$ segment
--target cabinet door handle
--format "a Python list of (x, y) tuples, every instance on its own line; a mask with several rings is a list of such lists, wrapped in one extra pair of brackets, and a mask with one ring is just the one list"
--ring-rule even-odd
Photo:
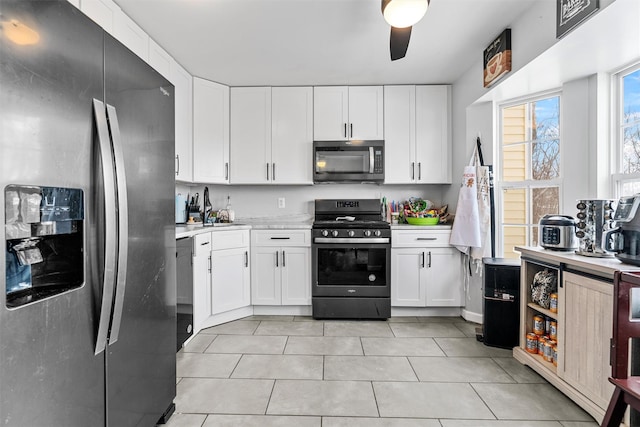
[(212, 258), (210, 255), (208, 258), (209, 267), (208, 268), (209, 273), (213, 272), (212, 271)]
[(418, 162), (418, 179), (420, 182), (421, 178), (421, 162)]
[(425, 268), (425, 253), (424, 251), (421, 253), (422, 257), (421, 268)]
[(411, 180), (414, 180), (415, 178), (415, 162), (412, 162), (411, 165)]
[(249, 263), (248, 255), (248, 251), (245, 251), (245, 267), (248, 267), (248, 261)]
[(229, 164), (227, 161), (225, 164), (225, 180), (228, 180), (229, 178)]
[(350, 127), (350, 138), (353, 138), (353, 125), (351, 122)]
[(282, 266), (283, 268), (286, 267), (285, 260), (285, 252), (283, 249), (282, 254)]
[(347, 123), (344, 123), (344, 137), (347, 138)]
[(270, 237), (270, 240), (288, 240), (291, 238), (289, 237)]
[(266, 163), (266, 180), (269, 181), (269, 163)]
[(428, 268), (431, 268), (431, 251), (429, 251), (428, 256)]
[(276, 263), (276, 267), (279, 267), (278, 251), (276, 251), (275, 254)]
[(211, 243), (209, 242), (204, 242), (199, 245), (203, 246), (208, 245)]
[(275, 163), (272, 163), (272, 181), (275, 181), (276, 179), (276, 175), (275, 170), (276, 172)]
[(418, 237), (417, 239), (416, 237), (416, 240), (421, 241), (433, 241), (438, 239), (435, 237), (422, 238)]
[(176, 154), (176, 176), (180, 175), (179, 174), (180, 168), (179, 156), (180, 155)]

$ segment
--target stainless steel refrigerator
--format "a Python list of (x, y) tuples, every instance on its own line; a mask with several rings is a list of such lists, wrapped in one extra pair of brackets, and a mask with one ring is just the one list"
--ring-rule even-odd
[(0, 257), (1, 274), (0, 301), (0, 426), (151, 426), (172, 413), (175, 394), (176, 290), (174, 211), (174, 90), (171, 84), (66, 1), (0, 1), (0, 224), (6, 253)]

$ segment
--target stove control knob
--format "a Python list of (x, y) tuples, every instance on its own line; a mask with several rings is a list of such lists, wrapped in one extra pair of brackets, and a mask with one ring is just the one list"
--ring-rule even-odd
[(365, 229), (364, 234), (366, 237), (370, 237), (372, 233), (371, 234), (371, 230), (366, 230)]
[(338, 237), (339, 233), (337, 230), (333, 230), (332, 232), (332, 236), (334, 237)]
[(375, 230), (374, 233), (375, 236), (378, 237), (381, 235), (381, 231), (379, 230)]
[(328, 230), (322, 230), (321, 234), (322, 234), (323, 237), (327, 237), (329, 234)]
[(355, 236), (355, 232), (353, 230), (349, 230), (348, 232), (348, 236), (350, 237), (354, 237)]

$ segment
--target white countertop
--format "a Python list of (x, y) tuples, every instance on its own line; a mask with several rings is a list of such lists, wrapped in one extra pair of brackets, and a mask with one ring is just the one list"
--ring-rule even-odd
[(221, 223), (213, 224), (213, 226), (203, 226), (202, 223), (190, 225), (191, 224), (176, 224), (176, 239), (194, 236), (198, 234), (215, 231), (220, 231), (232, 229), (249, 229), (253, 228), (249, 225), (240, 223), (233, 223), (225, 224)]
[[(216, 223), (211, 226), (204, 226), (200, 223), (196, 224), (176, 224), (176, 238), (190, 237), (202, 233), (220, 231), (230, 229), (251, 229), (258, 230), (281, 229), (312, 229), (313, 219), (311, 215), (292, 215), (290, 216), (266, 217), (257, 217), (239, 218), (235, 223)], [(451, 230), (451, 224), (441, 225), (420, 225), (398, 224), (390, 224), (391, 230), (403, 230), (446, 231)]]
[(258, 230), (281, 229), (311, 229), (313, 221), (311, 215), (290, 215), (286, 216), (266, 217), (255, 217), (239, 218), (233, 223), (216, 223), (211, 226), (204, 226), (200, 223), (191, 225), (189, 224), (176, 224), (176, 238), (190, 237), (202, 233), (219, 231), (233, 229), (251, 229)]
[(619, 270), (624, 271), (640, 271), (640, 267), (623, 263), (618, 259), (614, 257), (607, 257), (603, 258), (597, 257), (592, 257), (576, 254), (575, 251), (562, 251), (546, 249), (539, 247), (515, 247), (515, 250), (521, 253), (521, 256), (540, 260), (559, 265), (561, 263), (585, 272), (612, 279), (615, 272)]
[(448, 231), (453, 227), (449, 224), (437, 225), (421, 225), (399, 224), (390, 224), (391, 230), (424, 230), (422, 231), (435, 230), (441, 231), (443, 230)]

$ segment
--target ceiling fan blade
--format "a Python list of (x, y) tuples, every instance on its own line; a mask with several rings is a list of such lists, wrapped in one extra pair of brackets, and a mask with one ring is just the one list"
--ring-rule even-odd
[(390, 38), (390, 53), (392, 61), (405, 57), (407, 51), (411, 33), (412, 26), (404, 28), (391, 27)]

